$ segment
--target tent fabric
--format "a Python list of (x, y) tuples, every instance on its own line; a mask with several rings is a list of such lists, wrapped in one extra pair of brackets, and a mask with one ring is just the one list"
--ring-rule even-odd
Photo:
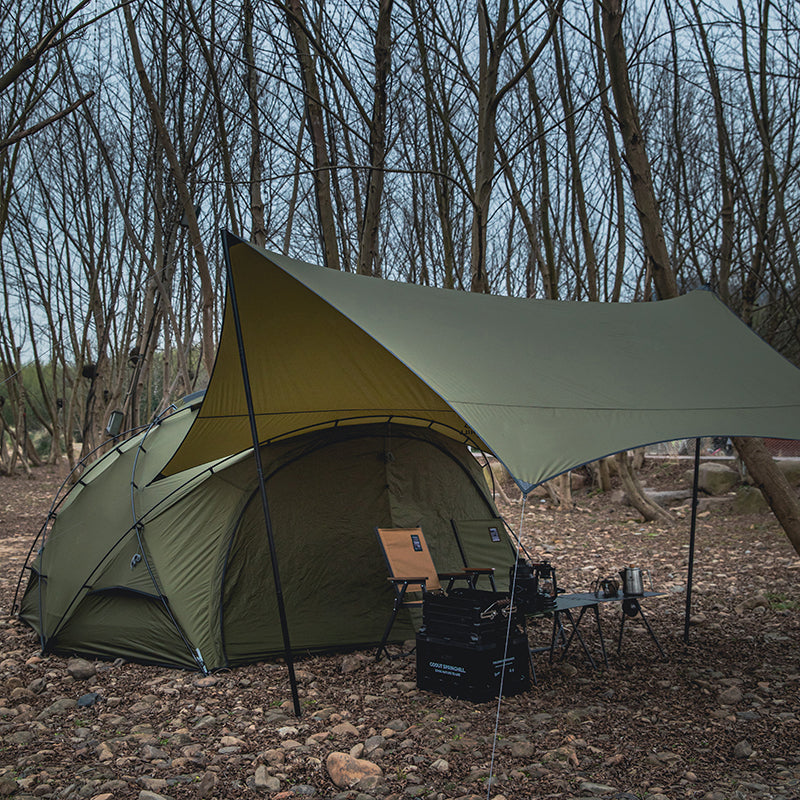
[[(696, 291), (675, 300), (628, 304), (579, 303), (500, 297), (400, 283), (320, 268), (267, 251), (228, 236), (230, 268), (237, 297), (260, 442), (271, 441), (301, 430), (387, 418), (436, 427), (451, 437), (471, 440), (497, 455), (524, 490), (557, 474), (621, 450), (654, 442), (713, 435), (761, 436), (800, 439), (800, 372), (742, 323), (710, 291)], [(215, 367), (200, 412), (178, 451), (164, 469), (168, 475), (252, 445), (231, 306), (228, 301)]]
[[(284, 652), (271, 564), (252, 450), (155, 481), (198, 413), (197, 406), (184, 408), (107, 454), (87, 471), (62, 504), (42, 549), (30, 566), (30, 579), (21, 603), (21, 618), (39, 633), (46, 651), (212, 670), (257, 661)], [(439, 570), (458, 570), (463, 563), (450, 518), (488, 518), (497, 514), (480, 465), (464, 444), (426, 428), (384, 422), (322, 429), (261, 447), (261, 453), (292, 648), (296, 652), (371, 646), (380, 640), (392, 607), (393, 595), (373, 527), (422, 526)], [(398, 618), (391, 641), (412, 637), (417, 621), (407, 612)]]
[[(113, 569), (112, 554), (131, 539), (134, 510), (146, 522), (148, 513), (166, 503), (174, 503), (191, 487), (204, 468), (197, 468), (149, 485), (160, 470), (152, 465), (163, 465), (190, 426), (193, 413), (169, 415), (150, 435), (142, 434), (125, 442), (94, 463), (66, 497), (57, 512), (57, 520), (37, 560), (36, 571), (47, 581), (52, 570), (57, 571), (58, 578), (49, 581), (40, 611), (44, 629), (51, 630), (59, 625), (72, 600), (88, 587), (102, 580), (105, 572)], [(136, 591), (158, 593), (144, 567), (131, 573)], [(139, 486), (148, 486), (146, 506), (141, 505), (142, 492), (131, 486), (132, 481)], [(147, 437), (147, 458), (140, 458), (140, 443)]]

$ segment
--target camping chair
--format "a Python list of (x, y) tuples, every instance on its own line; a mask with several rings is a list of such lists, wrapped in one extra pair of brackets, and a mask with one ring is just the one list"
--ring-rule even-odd
[[(451, 519), (451, 524), (465, 567), (469, 568), (478, 563), (493, 565), (493, 571), (487, 575), (493, 591), (498, 591), (495, 575), (500, 582), (501, 588), (510, 591), (510, 582), (511, 570), (516, 564), (518, 555), (512, 539), (506, 534), (503, 520), (498, 518), (489, 518), (478, 520), (459, 520)], [(533, 651), (529, 649), (529, 662), (534, 684), (538, 684), (533, 658)]]
[(392, 613), (376, 653), (376, 661), (380, 659), (382, 651), (386, 651), (386, 643), (400, 608), (422, 607), (423, 597), (408, 597), (407, 593), (422, 594), (442, 591), (442, 581), (447, 581), (448, 592), (457, 580), (465, 580), (471, 588), (475, 588), (475, 583), (479, 576), (492, 571), (485, 569), (473, 569), (444, 573), (437, 573), (421, 528), (374, 528), (389, 570), (391, 583), (395, 593)]
[(495, 573), (504, 589), (508, 588), (510, 569), (516, 562), (516, 553), (509, 537), (505, 532), (503, 520), (496, 518), (489, 518), (481, 520), (451, 520), (452, 529), (466, 569), (471, 569), (479, 565), (485, 566), (489, 565), (493, 568), (492, 572), (486, 572), (493, 591), (497, 591)]

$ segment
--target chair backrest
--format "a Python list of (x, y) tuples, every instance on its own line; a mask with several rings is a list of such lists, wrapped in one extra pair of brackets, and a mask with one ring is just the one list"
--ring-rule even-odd
[(491, 567), (495, 569), (494, 577), (499, 591), (508, 590), (509, 569), (516, 561), (517, 553), (511, 539), (505, 529), (503, 521), (497, 518), (491, 518), (480, 520), (450, 520), (466, 568)]
[(434, 591), (441, 588), (435, 567), (421, 528), (376, 528), (376, 534), (387, 562), (390, 575), (394, 578), (426, 578), (426, 591)]

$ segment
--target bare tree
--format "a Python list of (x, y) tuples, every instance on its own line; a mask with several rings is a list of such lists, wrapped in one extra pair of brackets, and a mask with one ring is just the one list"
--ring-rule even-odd
[(495, 175), (496, 119), (500, 105), (504, 98), (534, 65), (553, 34), (563, 1), (559, 0), (551, 14), (551, 21), (536, 48), (501, 86), (499, 82), (501, 60), (506, 53), (510, 40), (524, 23), (523, 19), (511, 17), (508, 0), (500, 0), (493, 20), (485, 0), (480, 0), (478, 13), (479, 73), (475, 89), (478, 107), (473, 202), (470, 287), (472, 291), (489, 292), (486, 262), (487, 233), (491, 198)]
[(374, 50), (375, 70), (373, 109), (369, 133), (369, 160), (370, 168), (368, 176), (361, 236), (359, 245), (358, 272), (362, 274), (373, 274), (376, 261), (376, 252), (385, 173), (387, 110), (387, 87), (391, 61), (391, 46), (392, 42), (391, 19), (393, 0), (380, 0)]
[(123, 12), (132, 55), (139, 81), (160, 142), (171, 169), (196, 261), (202, 289), (201, 302), (203, 357), (205, 368), (210, 374), (213, 364), (215, 348), (214, 287), (193, 201), (182, 165), (164, 120), (163, 114), (146, 71), (141, 53), (137, 31), (129, 5), (123, 5)]
[[(0, 80), (0, 96), (10, 89), (31, 70), (35, 70), (49, 53), (60, 48), (72, 33), (67, 29), (70, 22), (89, 4), (91, 0), (82, 0), (64, 15), (58, 14), (55, 21), (51, 22), (47, 6), (41, 5), (35, 9), (36, 16), (33, 21), (38, 27), (38, 38), (31, 47), (12, 53), (11, 64), (5, 65)], [(89, 99), (94, 93), (88, 92), (65, 108), (48, 116), (27, 128), (21, 129), (36, 107), (40, 105), (48, 85), (43, 81), (42, 90), (38, 90), (38, 82), (36, 74), (29, 86), (37, 87), (37, 91), (29, 92), (22, 106), (17, 105), (15, 113), (18, 131), (6, 130), (0, 142), (0, 150), (18, 142), (68, 115)], [(6, 22), (16, 18), (17, 32), (27, 27), (31, 20), (22, 18), (32, 10), (21, 3), (2, 11)]]
[(262, 247), (266, 244), (266, 227), (264, 213), (264, 203), (261, 184), (263, 171), (262, 148), (262, 139), (260, 131), (260, 119), (258, 101), (258, 90), (259, 80), (256, 68), (253, 37), (254, 15), (252, 0), (244, 0), (242, 6), (244, 59), (246, 67), (246, 82), (251, 139), (250, 150), (250, 168), (249, 172), (250, 206), (252, 221), (251, 237), (253, 242)]
[(640, 224), (646, 260), (660, 298), (665, 299), (677, 296), (678, 292), (676, 279), (670, 265), (657, 199), (653, 190), (653, 180), (637, 109), (631, 90), (626, 54), (622, 31), (622, 20), (623, 16), (621, 0), (606, 0), (602, 5), (602, 24), (610, 82), (615, 102), (618, 123), (623, 140), (632, 191)]
[[(653, 278), (660, 297), (666, 299), (677, 296), (677, 283), (669, 262), (648, 159), (639, 125), (637, 110), (630, 89), (624, 43), (622, 37), (622, 13), (619, 0), (609, 0), (603, 7), (603, 26), (608, 60), (620, 128), (630, 169), (633, 191), (636, 198), (647, 256), (653, 268)], [(737, 439), (733, 441), (749, 471), (753, 474), (795, 549), (800, 553), (800, 503), (783, 475), (768, 454), (760, 439)], [(760, 130), (762, 145), (766, 148), (764, 131)], [(773, 172), (769, 169), (764, 171), (772, 180)], [(764, 120), (761, 116), (760, 126), (764, 127)], [(743, 15), (741, 0), (738, 7)], [(762, 25), (762, 34), (767, 33)]]
[(311, 141), (313, 161), (313, 178), (319, 226), (319, 233), (322, 243), (325, 267), (340, 269), (339, 250), (331, 189), (331, 163), (327, 145), (322, 97), (317, 79), (316, 64), (309, 41), (305, 11), (301, 0), (288, 0), (286, 7), (286, 19), (293, 41), (302, 81), (305, 104), (305, 120)]

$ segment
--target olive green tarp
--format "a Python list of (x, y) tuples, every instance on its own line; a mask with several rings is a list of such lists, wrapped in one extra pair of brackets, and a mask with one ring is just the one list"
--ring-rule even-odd
[[(198, 412), (188, 406), (105, 455), (86, 472), (60, 505), (43, 547), (30, 566), (30, 579), (21, 604), (21, 618), (39, 633), (45, 651), (211, 669), (257, 661), (284, 652), (273, 577), (252, 451), (154, 481)], [(498, 515), (479, 464), (465, 445), (432, 430), (386, 422), (324, 429), (288, 439), (261, 449), (292, 649), (297, 652), (375, 645), (380, 639), (392, 608), (393, 595), (374, 528), (422, 526), (439, 569), (458, 570), (464, 565), (450, 519), (487, 519)], [(413, 636), (415, 620), (406, 613), (397, 619), (392, 642)], [(498, 575), (501, 586), (508, 587), (508, 566)]]
[[(381, 417), (434, 426), (457, 438), (466, 436), (496, 454), (524, 490), (566, 470), (628, 448), (656, 442), (717, 434), (800, 439), (800, 371), (767, 345), (708, 291), (696, 291), (675, 300), (630, 304), (559, 302), (484, 295), (394, 282), (325, 269), (262, 250), (228, 235), (225, 242), (238, 298), (244, 348), (250, 374), (259, 441), (273, 440), (302, 429), (351, 423)], [(197, 420), (164, 472), (171, 473), (252, 445), (235, 331), (229, 302), (213, 374)]]

